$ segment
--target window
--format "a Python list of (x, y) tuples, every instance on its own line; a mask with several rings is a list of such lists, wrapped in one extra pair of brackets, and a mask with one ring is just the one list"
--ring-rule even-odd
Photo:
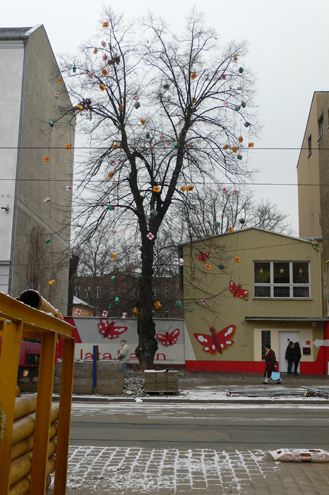
[(310, 298), (309, 262), (266, 262), (258, 261), (254, 263), (254, 298)]
[(318, 139), (321, 139), (322, 135), (323, 137), (324, 130), (323, 117), (323, 113), (320, 118), (318, 120)]
[(101, 298), (101, 289), (98, 285), (96, 288), (96, 298), (99, 299)]
[(88, 298), (90, 293), (90, 287), (84, 286), (84, 292), (83, 290), (84, 298)]
[(308, 138), (308, 155), (309, 157), (312, 153), (312, 138), (311, 134)]
[(79, 286), (75, 286), (74, 289), (74, 290), (73, 292), (74, 296), (79, 297)]
[(262, 331), (262, 361), (263, 359), (264, 361), (266, 352), (265, 347), (270, 348), (271, 346), (271, 331)]

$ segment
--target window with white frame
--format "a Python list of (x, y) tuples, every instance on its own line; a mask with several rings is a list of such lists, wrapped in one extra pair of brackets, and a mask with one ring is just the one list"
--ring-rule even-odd
[(309, 266), (309, 262), (263, 261), (254, 261), (254, 298), (310, 298), (310, 287)]
[(99, 299), (101, 298), (101, 288), (98, 286), (97, 285), (96, 292), (96, 298)]

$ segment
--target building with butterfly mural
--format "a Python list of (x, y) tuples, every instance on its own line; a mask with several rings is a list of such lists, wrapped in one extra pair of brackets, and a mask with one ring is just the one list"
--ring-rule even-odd
[(1, 104), (0, 137), (0, 229), (1, 236), (0, 253), (0, 290), (16, 297), (26, 289), (36, 289), (65, 315), (67, 311), (69, 265), (68, 259), (72, 197), (74, 130), (75, 123), (74, 110), (68, 116), (69, 121), (59, 127), (56, 123), (59, 106), (72, 107), (44, 27), (41, 25), (29, 28), (0, 28)]
[(299, 342), (302, 352), (299, 372), (307, 374), (327, 374), (329, 357), (327, 352), (326, 339), (328, 321), (322, 275), (324, 267), (321, 242), (317, 240), (307, 240), (254, 228), (243, 228), (237, 231), (224, 234), (183, 246), (184, 268), (183, 273), (185, 321), (185, 351), (186, 369), (190, 371), (264, 372), (264, 345), (272, 347), (276, 354), (281, 372), (286, 372), (285, 351), (289, 341)]

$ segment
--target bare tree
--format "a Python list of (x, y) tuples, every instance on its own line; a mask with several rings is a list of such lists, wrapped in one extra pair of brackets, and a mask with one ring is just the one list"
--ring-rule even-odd
[[(246, 48), (245, 43), (231, 43), (221, 50), (215, 31), (205, 27), (202, 16), (193, 11), (188, 19), (185, 32), (179, 37), (169, 33), (163, 22), (150, 16), (138, 27), (135, 22), (128, 23), (108, 9), (104, 14), (102, 33), (85, 46), (76, 58), (63, 60), (61, 69), (71, 98), (75, 101), (79, 127), (90, 137), (90, 155), (81, 169), (80, 201), (77, 205), (77, 216), (81, 235), (89, 239), (109, 215), (126, 236), (131, 231), (135, 237), (135, 250), (140, 260), (138, 301), (137, 299), (139, 343), (136, 352), (142, 368), (152, 368), (157, 344), (153, 319), (154, 303), (152, 292), (154, 260), (157, 254), (157, 237), (164, 219), (174, 204), (188, 205), (190, 195), (207, 181), (218, 184), (225, 178), (237, 183), (251, 174), (246, 163), (248, 144), (244, 146), (239, 138), (244, 134), (245, 142), (249, 141), (255, 128), (255, 116), (252, 111), (253, 103), (253, 77), (243, 64)], [(71, 111), (62, 106), (55, 125), (60, 125), (61, 118)]]

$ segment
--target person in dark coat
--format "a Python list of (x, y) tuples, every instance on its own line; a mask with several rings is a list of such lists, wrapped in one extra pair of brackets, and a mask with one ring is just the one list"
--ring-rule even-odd
[(288, 346), (286, 349), (285, 358), (288, 362), (288, 371), (287, 369), (288, 374), (291, 374), (292, 370), (293, 358), (293, 349), (294, 343), (291, 341), (290, 340)]
[(268, 383), (268, 379), (270, 378), (273, 371), (277, 371), (277, 364), (276, 357), (274, 352), (271, 348), (265, 347), (266, 352), (265, 357), (265, 367), (264, 376), (265, 378), (264, 383)]
[(294, 363), (294, 374), (298, 375), (297, 371), (298, 367), (301, 357), (301, 351), (300, 346), (298, 342), (296, 342), (293, 347), (292, 352), (292, 359)]

